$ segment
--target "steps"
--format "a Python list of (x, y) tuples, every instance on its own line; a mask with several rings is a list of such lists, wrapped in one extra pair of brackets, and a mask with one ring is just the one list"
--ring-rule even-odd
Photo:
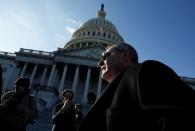
[(39, 118), (37, 120), (34, 124), (29, 124), (27, 127), (27, 131), (51, 131), (52, 125), (52, 109), (45, 109), (45, 110), (39, 113)]

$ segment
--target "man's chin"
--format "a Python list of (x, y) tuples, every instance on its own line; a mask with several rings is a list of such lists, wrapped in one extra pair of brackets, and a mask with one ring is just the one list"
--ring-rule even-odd
[(102, 74), (102, 79), (106, 80), (107, 82), (108, 80), (108, 75), (104, 74)]

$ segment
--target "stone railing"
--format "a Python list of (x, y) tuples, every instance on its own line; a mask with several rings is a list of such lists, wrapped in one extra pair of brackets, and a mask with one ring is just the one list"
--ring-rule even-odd
[(54, 56), (54, 53), (53, 52), (49, 52), (36, 50), (28, 49), (20, 48), (19, 54), (20, 53), (25, 53), (33, 55), (45, 56), (52, 57)]
[(15, 57), (17, 55), (14, 53), (6, 52), (0, 51), (0, 55), (5, 56)]

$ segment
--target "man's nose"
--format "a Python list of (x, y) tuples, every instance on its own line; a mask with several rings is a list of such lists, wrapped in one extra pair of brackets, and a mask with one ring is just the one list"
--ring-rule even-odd
[(103, 64), (104, 66), (104, 61), (102, 59), (98, 62), (98, 66), (101, 67)]

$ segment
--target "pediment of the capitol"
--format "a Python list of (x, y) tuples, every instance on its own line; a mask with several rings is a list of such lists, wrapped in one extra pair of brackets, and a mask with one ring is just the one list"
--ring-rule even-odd
[(99, 47), (89, 47), (87, 48), (78, 49), (70, 50), (66, 50), (66, 49), (61, 51), (57, 51), (57, 54), (62, 54), (67, 56), (78, 57), (93, 59), (98, 59), (96, 60), (100, 59), (101, 55), (104, 50), (103, 48)]

